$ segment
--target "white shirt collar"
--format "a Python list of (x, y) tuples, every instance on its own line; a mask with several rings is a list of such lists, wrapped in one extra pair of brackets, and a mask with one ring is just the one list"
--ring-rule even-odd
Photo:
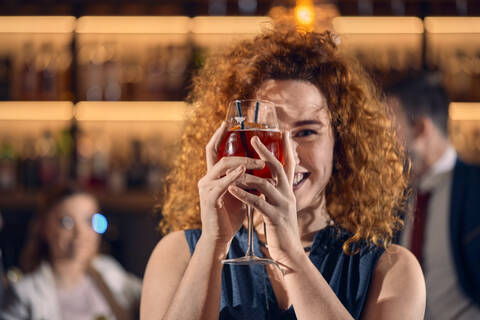
[(419, 188), (422, 191), (428, 191), (434, 189), (438, 182), (438, 178), (449, 172), (453, 170), (457, 159), (457, 153), (452, 145), (449, 145), (446, 150), (440, 158), (436, 161), (425, 175), (420, 179)]

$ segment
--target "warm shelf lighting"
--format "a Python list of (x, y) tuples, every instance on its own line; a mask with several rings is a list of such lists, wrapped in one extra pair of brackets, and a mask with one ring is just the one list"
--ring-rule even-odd
[(78, 19), (78, 22), (76, 30), (77, 33), (94, 34), (185, 34), (191, 31), (191, 20), (189, 17), (179, 16), (173, 16), (169, 17), (165, 16), (123, 16), (119, 17), (105, 16), (85, 16)]
[(0, 121), (8, 120), (9, 121), (15, 120), (24, 121), (67, 121), (72, 119), (73, 113), (73, 104), (70, 102), (47, 101), (43, 102), (21, 101), (16, 101), (14, 102), (0, 102)]
[(271, 26), (271, 19), (268, 17), (208, 17), (200, 16), (192, 19), (192, 33), (197, 34), (258, 34), (267, 26)]
[(480, 33), (480, 17), (426, 17), (424, 21), (426, 31), (430, 33)]
[(0, 33), (38, 33), (36, 34), (52, 33), (56, 34), (63, 33), (71, 33), (75, 30), (76, 21), (75, 17), (71, 16), (0, 16)]
[(340, 34), (420, 34), (424, 32), (423, 24), (421, 19), (414, 17), (335, 17), (332, 22), (335, 31)]
[(315, 16), (315, 13), (313, 4), (312, 0), (297, 0), (297, 4), (295, 8), (295, 18), (298, 24), (311, 28), (313, 24)]
[(477, 121), (480, 120), (480, 103), (467, 103), (451, 102), (449, 109), (449, 114), (450, 118), (454, 121), (469, 120), (473, 120)]
[(185, 117), (185, 113), (187, 109), (187, 103), (179, 101), (169, 101), (167, 102), (80, 102), (75, 105), (75, 116), (77, 120), (82, 121), (142, 121), (146, 122), (155, 121), (183, 121)]

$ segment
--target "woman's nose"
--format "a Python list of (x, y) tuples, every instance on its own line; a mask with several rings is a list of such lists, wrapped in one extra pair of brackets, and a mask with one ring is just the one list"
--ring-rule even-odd
[(79, 221), (80, 222), (75, 223), (73, 230), (73, 232), (76, 237), (80, 237), (86, 235), (84, 234), (88, 233), (90, 226), (85, 223), (83, 223)]
[(298, 144), (292, 137), (290, 134), (290, 141), (292, 148), (294, 160), (296, 165), (299, 165), (300, 163), (300, 161), (297, 150)]

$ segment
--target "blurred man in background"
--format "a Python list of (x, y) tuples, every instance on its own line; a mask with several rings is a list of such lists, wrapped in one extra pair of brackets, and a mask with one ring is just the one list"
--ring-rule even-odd
[[(3, 258), (1, 248), (0, 251), (0, 305), (2, 304), (2, 300), (4, 289), (5, 284), (3, 266)], [(3, 226), (3, 219), (0, 210), (0, 231), (2, 230)]]
[(407, 78), (387, 88), (387, 102), (393, 110), (399, 136), (406, 145), (412, 161), (412, 172), (413, 196), (412, 211), (406, 216), (405, 229), (401, 237), (401, 244), (409, 248), (417, 257), (424, 272), (427, 291), (427, 304), (426, 319), (480, 319), (480, 167), (464, 163), (458, 156), (448, 137), (447, 129), (449, 101), (445, 90), (441, 84), (440, 74), (429, 73)]

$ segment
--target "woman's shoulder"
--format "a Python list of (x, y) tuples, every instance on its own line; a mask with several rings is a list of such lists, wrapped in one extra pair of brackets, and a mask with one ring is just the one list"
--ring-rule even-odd
[(369, 298), (367, 302), (365, 314), (370, 314), (386, 312), (394, 312), (398, 319), (413, 318), (420, 318), (425, 309), (425, 283), (420, 265), (414, 255), (407, 249), (398, 245), (392, 245), (386, 249), (379, 259), (374, 271), (372, 281), (369, 292)]
[(32, 316), (31, 312), (35, 313), (40, 310), (48, 312), (50, 316), (55, 312), (56, 300), (55, 284), (51, 268), (48, 263), (44, 262), (33, 271), (23, 276), (17, 281), (10, 283), (3, 297), (0, 314), (0, 319), (10, 319), (27, 318)]
[(380, 257), (377, 264), (375, 272), (381, 274), (385, 274), (389, 272), (403, 272), (418, 273), (422, 274), (421, 268), (417, 260), (413, 254), (406, 248), (395, 244), (393, 244), (387, 248)]
[(188, 229), (184, 230), (179, 230), (171, 232), (162, 237), (162, 238), (157, 245), (156, 249), (159, 247), (181, 246), (187, 242), (188, 241), (187, 237), (199, 238), (201, 234), (201, 230), (193, 229)]
[(21, 275), (19, 280), (11, 283), (11, 285), (16, 291), (21, 292), (25, 292), (34, 293), (40, 289), (44, 289), (54, 285), (54, 279), (52, 270), (50, 264), (46, 262), (42, 262), (34, 271)]
[(416, 289), (424, 289), (425, 284), (421, 267), (415, 256), (406, 248), (395, 244), (390, 245), (380, 257), (374, 271), (374, 277), (381, 279), (404, 279), (401, 281), (411, 281), (407, 284), (403, 285), (403, 287), (413, 287)]
[(189, 247), (186, 236), (187, 232), (183, 230), (172, 232), (166, 235), (158, 242), (151, 255), (148, 264), (164, 264), (170, 261), (174, 260), (177, 262), (184, 262), (188, 263), (190, 256), (190, 252)]

